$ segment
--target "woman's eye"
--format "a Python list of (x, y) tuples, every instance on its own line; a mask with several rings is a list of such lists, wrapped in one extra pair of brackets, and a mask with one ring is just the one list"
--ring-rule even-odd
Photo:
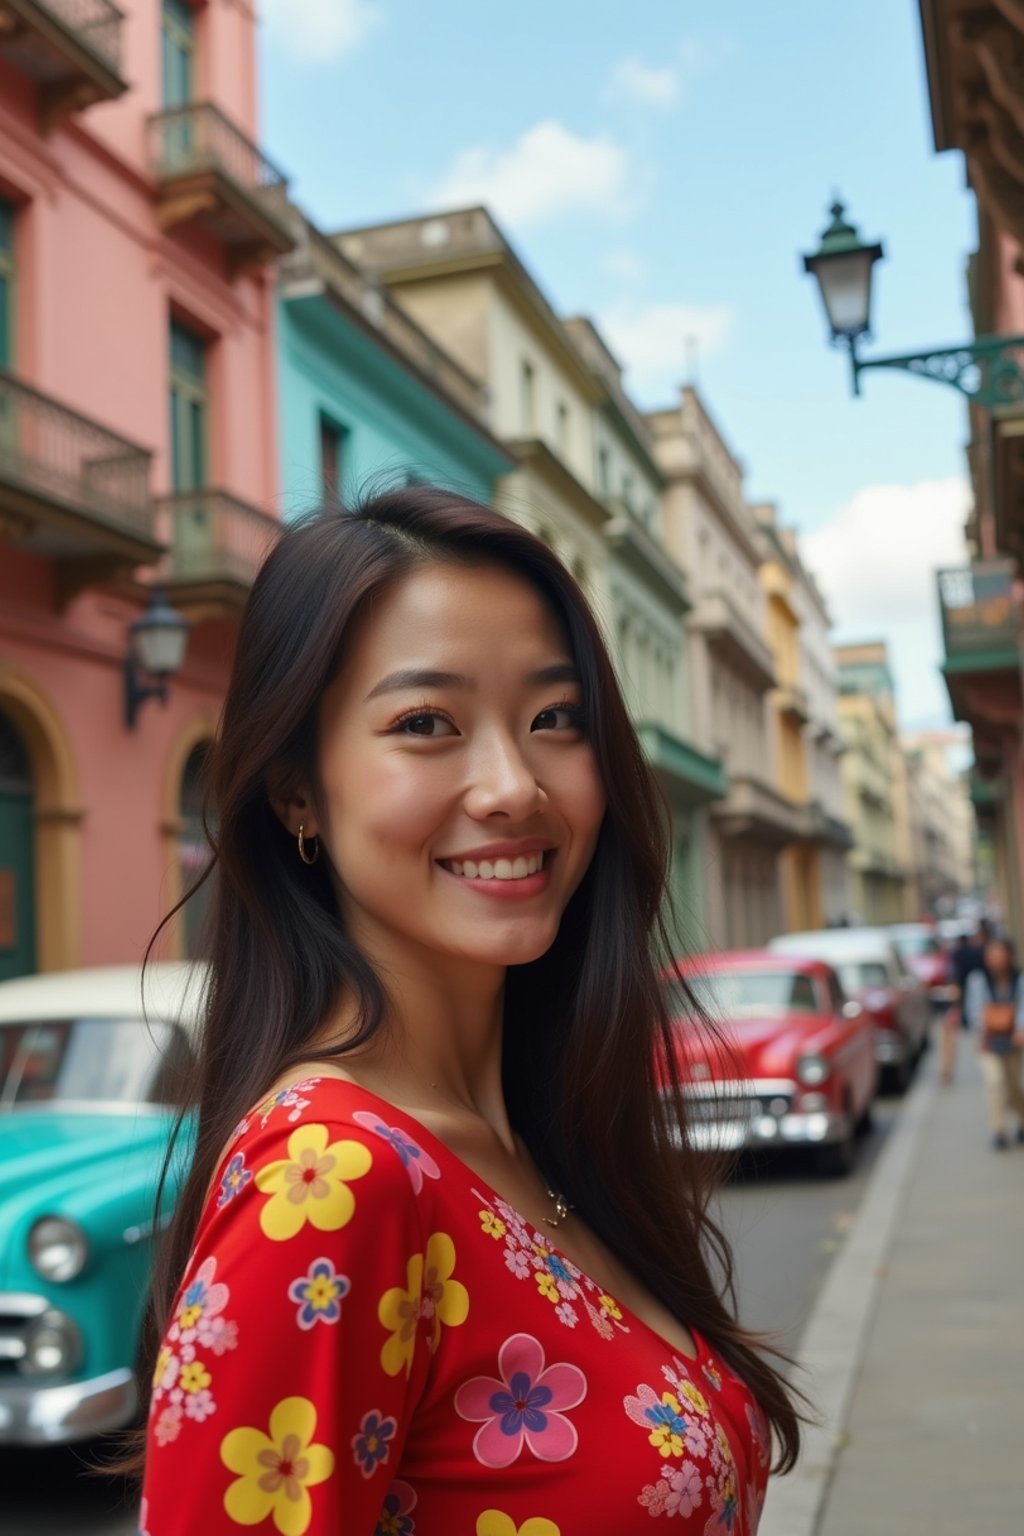
[(438, 714), (430, 712), (420, 712), (407, 716), (398, 722), (397, 729), (404, 734), (433, 738), (454, 733), (454, 728), (446, 718)]
[(582, 729), (582, 710), (575, 706), (566, 705), (549, 708), (536, 717), (535, 726), (541, 729)]

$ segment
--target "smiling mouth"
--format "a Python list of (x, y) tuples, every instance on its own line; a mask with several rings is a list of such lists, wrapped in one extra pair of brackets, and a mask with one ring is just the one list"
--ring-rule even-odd
[(550, 861), (555, 852), (554, 848), (513, 859), (499, 858), (492, 860), (438, 860), (441, 866), (457, 877), (502, 882), (520, 880), (539, 873)]

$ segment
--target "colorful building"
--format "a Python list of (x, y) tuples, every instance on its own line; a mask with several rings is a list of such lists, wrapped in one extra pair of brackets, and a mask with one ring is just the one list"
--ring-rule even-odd
[(480, 500), (492, 501), (496, 477), (514, 469), (515, 460), (490, 432), (488, 390), (399, 306), (380, 283), (353, 264), (333, 242), (296, 211), (294, 218), (295, 250), (279, 264), (278, 316), (281, 483), (285, 517), (319, 505), (325, 494), (349, 500), (366, 490), (418, 480), (445, 485)]
[[(248, 6), (175, 0), (95, 0), (83, 7), (39, 1), (5, 8), (0, 36), (0, 922), (0, 974), (138, 958), (197, 856), (197, 798), (202, 756), (213, 732), (230, 662), (236, 617), (256, 563), (277, 526), (265, 511), (278, 491), (271, 263), (293, 244), (284, 178), (258, 149), (253, 14)], [(131, 634), (156, 577), (192, 626), (185, 662), (163, 707), (147, 702), (131, 729), (126, 722), (126, 660)], [(180, 922), (171, 935), (172, 951), (189, 942)]]
[(847, 821), (852, 831), (854, 844), (849, 856), (852, 919), (869, 924), (893, 923), (918, 917), (908, 885), (910, 877), (910, 834), (904, 786), (904, 771), (896, 724), (894, 686), (884, 641), (835, 647), (840, 687), (839, 708), (840, 726), (847, 748), (841, 762)]
[(741, 466), (728, 449), (694, 387), (684, 387), (677, 407), (647, 414), (657, 458), (666, 480), (665, 529), (669, 551), (688, 572), (693, 608), (687, 619), (694, 743), (703, 754), (722, 763), (728, 778), (727, 793), (711, 805), (704, 869), (708, 942), (717, 947), (748, 947), (760, 944), (785, 928), (780, 851), (802, 835), (801, 812), (775, 787), (767, 698), (776, 685), (775, 661), (766, 639), (766, 600), (757, 574), (761, 559), (754, 514), (744, 498)]

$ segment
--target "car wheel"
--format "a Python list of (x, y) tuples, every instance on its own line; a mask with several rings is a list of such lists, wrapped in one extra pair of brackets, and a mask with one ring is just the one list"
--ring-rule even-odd
[(886, 1065), (884, 1069), (884, 1084), (887, 1092), (901, 1096), (905, 1094), (909, 1088), (913, 1071), (913, 1060), (909, 1055), (905, 1055), (899, 1062)]
[(817, 1158), (818, 1170), (824, 1177), (839, 1178), (848, 1176), (853, 1168), (856, 1155), (856, 1138), (854, 1122), (847, 1104), (843, 1133), (837, 1141), (823, 1145), (818, 1149)]
[(855, 1124), (855, 1131), (858, 1136), (865, 1136), (872, 1130), (874, 1123), (874, 1107), (873, 1100), (869, 1100), (866, 1104)]

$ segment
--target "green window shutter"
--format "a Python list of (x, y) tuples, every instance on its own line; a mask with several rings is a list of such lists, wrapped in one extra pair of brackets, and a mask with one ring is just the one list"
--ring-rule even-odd
[(170, 323), (170, 376), (169, 383), (172, 483), (175, 492), (188, 492), (206, 488), (207, 447), (209, 404), (206, 382), (206, 342), (175, 320)]

